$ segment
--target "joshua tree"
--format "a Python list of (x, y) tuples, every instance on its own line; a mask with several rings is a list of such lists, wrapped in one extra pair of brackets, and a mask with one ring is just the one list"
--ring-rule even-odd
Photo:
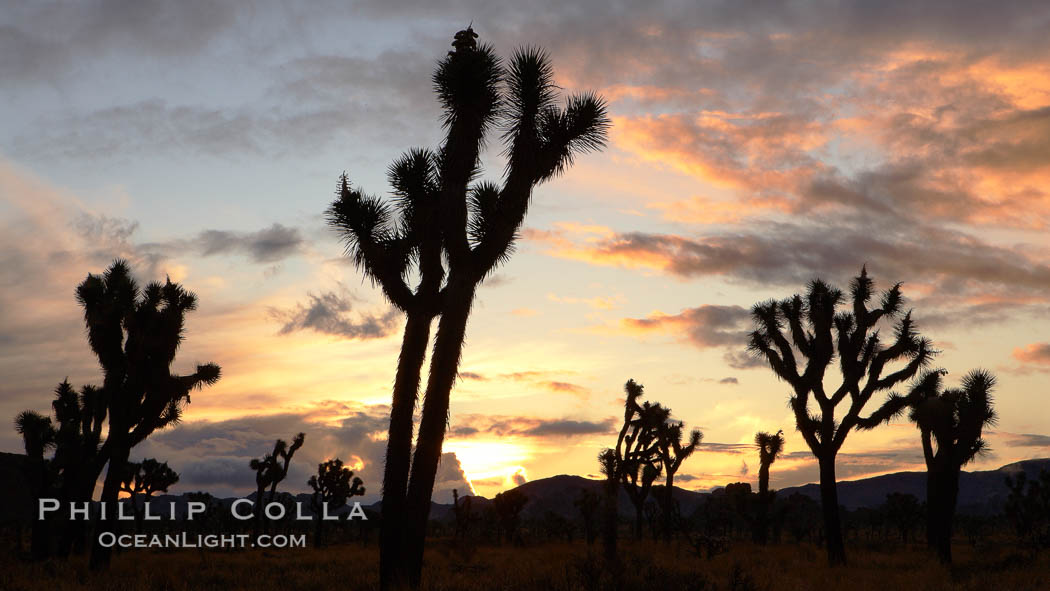
[(508, 541), (514, 542), (521, 512), (528, 501), (528, 497), (516, 488), (496, 494), (493, 500), (493, 506), (498, 520), (500, 533), (505, 535)]
[[(166, 462), (161, 463), (154, 459), (146, 459), (139, 463), (127, 463), (127, 471), (120, 484), (120, 491), (128, 493), (129, 497), (136, 519), (136, 529), (141, 531), (144, 509), (144, 505), (149, 502), (154, 494), (158, 492), (167, 492), (168, 488), (178, 482), (180, 476), (168, 466)], [(139, 508), (136, 498), (139, 494), (143, 495), (143, 509)]]
[[(217, 382), (220, 376), (220, 367), (214, 364), (197, 365), (195, 373), (184, 375), (172, 374), (170, 367), (184, 338), (185, 315), (196, 308), (197, 297), (169, 279), (165, 283), (151, 282), (141, 291), (126, 262), (118, 259), (101, 275), (90, 274), (77, 288), (77, 298), (84, 310), (89, 344), (99, 360), (104, 375), (101, 393), (92, 403), (105, 405), (105, 410), (94, 408), (85, 409), (84, 418), (108, 416), (108, 433), (84, 478), (93, 482), (108, 461), (108, 467), (100, 500), (115, 507), (131, 449), (157, 430), (178, 422), (192, 391)], [(108, 565), (111, 550), (96, 543), (93, 547), (91, 562), (92, 569)], [(103, 531), (112, 531), (116, 523), (111, 511), (103, 522)]]
[[(272, 501), (275, 497), (277, 484), (286, 477), (290, 462), (296, 451), (304, 444), (305, 433), (299, 433), (293, 439), (291, 447), (282, 439), (277, 439), (272, 452), (267, 454), (260, 459), (252, 459), (249, 464), (250, 468), (256, 472), (257, 495), (255, 506), (255, 518), (256, 530), (262, 524), (264, 507), (267, 501)], [(269, 487), (269, 495), (264, 501), (264, 491)]]
[(951, 535), (958, 494), (960, 472), (962, 467), (988, 447), (981, 437), (984, 427), (994, 425), (997, 419), (992, 406), (991, 392), (995, 384), (995, 377), (985, 370), (973, 370), (964, 377), (960, 388), (940, 391), (936, 388), (927, 389), (912, 405), (910, 416), (920, 430), (927, 471), (927, 542), (944, 564), (951, 564)]
[[(59, 494), (63, 502), (84, 502), (91, 499), (98, 474), (93, 468), (99, 455), (103, 426), (107, 417), (108, 402), (103, 391), (97, 387), (88, 385), (82, 387), (79, 396), (66, 379), (55, 389), (55, 398), (52, 404), (54, 415), (58, 425), (54, 460), (55, 468), (61, 483)], [(75, 543), (79, 546), (83, 543), (83, 522), (65, 519), (59, 549), (60, 556), (68, 556)]]
[(1014, 477), (1006, 476), (1005, 483), (1010, 492), (1006, 500), (1004, 513), (1012, 525), (1019, 540), (1031, 551), (1050, 546), (1050, 472), (1042, 468), (1036, 478), (1029, 479), (1023, 470)]
[(922, 506), (915, 495), (895, 492), (887, 494), (886, 501), (883, 507), (888, 521), (898, 529), (903, 544), (908, 544), (911, 532), (921, 518), (922, 512)]
[[(843, 311), (837, 311), (845, 298), (841, 291), (818, 279), (811, 282), (806, 295), (756, 304), (751, 311), (756, 327), (750, 338), (750, 349), (764, 357), (778, 377), (788, 383), (792, 390), (789, 400), (796, 419), (796, 427), (819, 462), (821, 495), (828, 562), (833, 565), (845, 564), (846, 558), (839, 516), (835, 471), (835, 458), (850, 431), (859, 428), (873, 428), (899, 414), (913, 397), (936, 380), (936, 373), (923, 372), (908, 396), (890, 393), (876, 410), (866, 417), (861, 414), (871, 399), (918, 376), (934, 355), (928, 340), (917, 334), (910, 312), (900, 315), (903, 300), (899, 283), (882, 293), (878, 308), (867, 307), (874, 294), (874, 284), (863, 268), (860, 275), (851, 282), (849, 299)], [(878, 328), (881, 321), (895, 321), (895, 340), (888, 346), (883, 345)], [(824, 378), (829, 367), (837, 360), (842, 380), (837, 387), (825, 389)], [(903, 367), (884, 375), (887, 366), (900, 361)], [(836, 410), (845, 401), (847, 411), (837, 419)], [(800, 371), (795, 352), (802, 355), (803, 366)], [(811, 409), (812, 401), (816, 404), (816, 414)]]
[[(351, 190), (344, 176), (338, 200), (329, 211), (329, 222), (342, 232), (355, 262), (380, 286), (393, 305), (406, 313), (407, 321), (395, 385), (383, 489), (383, 538), (380, 567), (381, 587), (388, 588), (405, 580), (418, 587), (433, 485), (445, 432), (450, 393), (456, 378), (467, 323), (477, 287), (511, 253), (514, 240), (526, 214), (534, 186), (558, 175), (571, 165), (574, 154), (603, 147), (608, 124), (603, 101), (591, 93), (571, 97), (564, 109), (557, 107), (552, 68), (545, 52), (529, 49), (519, 51), (505, 70), (491, 47), (477, 44), (472, 30), (458, 32), (454, 48), (439, 65), (433, 81), (444, 111), (445, 141), (436, 153), (416, 149), (390, 167), (396, 211), (384, 202)], [(502, 128), (508, 162), (503, 183), (473, 182), (480, 172), (479, 154), (488, 130), (497, 125)], [(441, 316), (433, 351), (417, 443), (409, 477), (413, 411), (431, 322), (436, 315)], [(411, 264), (418, 265), (419, 284), (414, 291), (405, 282)]]
[(366, 491), (362, 481), (359, 477), (354, 477), (353, 472), (348, 468), (344, 467), (342, 460), (335, 458), (319, 464), (317, 475), (313, 475), (308, 479), (308, 484), (314, 492), (311, 498), (311, 507), (316, 518), (315, 547), (322, 547), (322, 540), (324, 516), (328, 509), (338, 509), (346, 505), (350, 497), (364, 495)]
[(601, 529), (604, 555), (606, 562), (610, 565), (615, 565), (617, 556), (618, 512), (618, 493), (620, 485), (620, 463), (616, 456), (615, 450), (611, 448), (605, 448), (598, 456), (601, 471), (605, 478), (603, 485), (603, 492)]
[[(15, 417), (16, 431), (22, 436), (26, 454), (25, 471), (29, 487), (29, 491), (34, 501), (43, 496), (50, 485), (48, 476), (49, 462), (44, 457), (46, 452), (55, 445), (56, 432), (50, 418), (30, 410), (25, 410)], [(48, 524), (42, 520), (34, 520), (32, 530), (31, 553), (34, 560), (46, 558), (49, 553), (50, 539)]]
[(601, 496), (591, 491), (584, 489), (580, 489), (579, 495), (574, 501), (574, 505), (580, 512), (583, 522), (583, 526), (585, 538), (588, 545), (592, 545), (597, 536), (596, 523), (597, 512), (602, 502)]
[(641, 538), (644, 513), (644, 504), (653, 483), (660, 473), (659, 458), (658, 431), (668, 419), (669, 411), (658, 404), (638, 403), (645, 388), (631, 379), (625, 385), (625, 409), (624, 422), (618, 435), (616, 446), (603, 451), (599, 456), (602, 471), (606, 476), (606, 505), (603, 520), (603, 537), (607, 559), (616, 560), (617, 486), (622, 485), (636, 510), (635, 521), (635, 536)]
[(673, 533), (673, 516), (675, 512), (675, 502), (673, 498), (674, 477), (684, 461), (692, 455), (701, 442), (703, 435), (699, 429), (694, 429), (690, 432), (688, 444), (683, 445), (682, 440), (684, 424), (664, 421), (657, 426), (657, 451), (666, 478), (662, 495), (658, 495), (662, 516), (662, 527), (665, 540), (670, 541)]
[(759, 472), (759, 497), (758, 501), (759, 511), (758, 522), (755, 532), (755, 541), (763, 545), (768, 541), (769, 511), (772, 505), (774, 496), (769, 489), (769, 478), (770, 468), (782, 451), (784, 443), (783, 431), (781, 430), (774, 434), (759, 431), (755, 436), (755, 444), (759, 452), (760, 467)]
[(467, 496), (460, 500), (457, 489), (453, 489), (453, 507), (456, 529), (456, 539), (465, 539), (469, 526), (471, 518), (471, 497)]

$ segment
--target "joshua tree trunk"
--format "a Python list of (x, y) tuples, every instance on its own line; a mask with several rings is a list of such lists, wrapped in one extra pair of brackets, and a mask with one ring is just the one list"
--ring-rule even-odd
[(643, 521), (644, 513), (644, 502), (640, 503), (634, 503), (636, 511), (635, 520), (635, 539), (639, 541), (642, 540), (644, 532), (644, 519)]
[(947, 465), (928, 470), (927, 477), (927, 542), (928, 548), (936, 553), (940, 561), (944, 564), (952, 564), (951, 542), (954, 514), (958, 493), (959, 470)]
[(759, 544), (765, 545), (768, 540), (769, 516), (769, 512), (771, 501), (769, 493), (769, 478), (770, 466), (766, 463), (761, 463), (759, 474), (758, 509), (758, 517), (754, 541)]
[(421, 370), (424, 360), (433, 316), (416, 313), (408, 313), (393, 391), (390, 423), (383, 484), (381, 514), (380, 579), (384, 589), (401, 587), (406, 583), (403, 545), (405, 505), (411, 456), (411, 449), (413, 429), (413, 415), (418, 394)]
[(618, 506), (617, 501), (619, 486), (619, 478), (609, 478), (605, 484), (604, 489), (605, 494), (602, 509), (602, 538), (605, 558), (608, 564), (614, 564), (617, 558), (617, 536)]
[(673, 530), (675, 525), (673, 522), (673, 515), (674, 503), (673, 492), (674, 472), (668, 474), (665, 483), (665, 487), (664, 494), (665, 496), (662, 519), (663, 531), (665, 541), (670, 542), (673, 537)]
[[(105, 518), (101, 520), (97, 529), (98, 533), (116, 533), (119, 492), (121, 479), (127, 467), (128, 458), (130, 454), (130, 447), (114, 445), (114, 450), (110, 457), (102, 492), (100, 500), (104, 505), (106, 513)], [(94, 571), (109, 566), (111, 555), (111, 549), (100, 544), (97, 533), (92, 544), (92, 550), (90, 558), (90, 566)]]
[(835, 454), (824, 454), (818, 458), (820, 473), (820, 486), (825, 538), (828, 561), (830, 565), (844, 565), (846, 561), (844, 545), (840, 521), (835, 470)]
[(407, 498), (407, 515), (404, 564), (411, 584), (417, 588), (421, 578), (424, 543), (429, 516), (432, 492), (447, 424), (451, 390), (454, 384), (463, 347), (466, 327), (474, 297), (475, 287), (474, 282), (451, 278), (445, 294), (447, 305), (440, 318), (429, 373)]

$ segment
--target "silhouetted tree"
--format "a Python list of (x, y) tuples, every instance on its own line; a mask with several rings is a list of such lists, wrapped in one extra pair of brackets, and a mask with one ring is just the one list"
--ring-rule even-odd
[(497, 517), (501, 539), (505, 536), (508, 541), (515, 542), (521, 512), (528, 501), (528, 497), (517, 488), (499, 493), (493, 498), (493, 507)]
[(1018, 538), (1032, 551), (1050, 546), (1050, 472), (1042, 468), (1037, 478), (1030, 480), (1024, 472), (1020, 472), (1016, 477), (1006, 476), (1005, 483), (1009, 490), (1004, 509), (1004, 513), (1012, 525)]
[[(631, 379), (625, 385), (625, 419), (618, 436), (616, 446), (599, 456), (603, 472), (607, 477), (611, 474), (622, 485), (635, 509), (635, 537), (641, 539), (642, 533), (645, 501), (654, 482), (660, 473), (658, 431), (669, 417), (669, 411), (658, 404), (647, 402), (638, 404), (645, 388)], [(616, 504), (615, 491), (607, 491), (606, 501)], [(615, 527), (615, 510), (606, 518), (612, 518)], [(615, 546), (615, 530), (613, 532), (613, 546)]]
[(755, 444), (758, 449), (760, 465), (759, 474), (758, 509), (758, 520), (755, 531), (756, 532), (755, 541), (760, 544), (764, 544), (768, 541), (769, 515), (774, 499), (774, 493), (769, 490), (769, 480), (770, 468), (782, 451), (784, 444), (783, 430), (776, 433), (758, 432), (755, 436)]
[[(56, 421), (58, 425), (54, 458), (53, 462), (60, 482), (59, 498), (65, 503), (89, 501), (93, 495), (98, 474), (94, 468), (98, 462), (104, 424), (108, 413), (108, 404), (105, 391), (92, 385), (83, 385), (79, 395), (65, 379), (55, 390), (55, 398), (52, 405)], [(60, 556), (67, 556), (75, 545), (79, 548), (83, 545), (84, 522), (68, 519), (68, 513), (62, 520), (63, 529), (58, 551)]]
[[(859, 428), (873, 428), (899, 414), (919, 389), (928, 388), (933, 373), (924, 373), (914, 385), (910, 397), (892, 393), (892, 389), (918, 375), (934, 354), (928, 340), (918, 335), (910, 313), (900, 314), (903, 301), (899, 283), (883, 293), (877, 309), (868, 306), (874, 294), (874, 284), (864, 268), (850, 284), (850, 298), (842, 312), (837, 310), (844, 301), (843, 292), (818, 279), (811, 282), (806, 295), (756, 304), (752, 310), (756, 329), (751, 335), (749, 348), (764, 357), (778, 377), (791, 385), (790, 405), (796, 418), (796, 426), (818, 461), (828, 564), (845, 564), (846, 558), (839, 515), (835, 470), (835, 458), (850, 431)], [(827, 370), (837, 358), (842, 381), (835, 389), (825, 390), (824, 380)], [(878, 327), (881, 321), (896, 321), (894, 341), (887, 347), (882, 343)], [(884, 392), (891, 392), (877, 409), (866, 417), (861, 414), (872, 397)], [(887, 366), (898, 361), (904, 362), (903, 366), (887, 375), (882, 374)], [(835, 418), (836, 407), (846, 401), (849, 409), (839, 418)], [(801, 354), (804, 365), (800, 373), (796, 353)], [(811, 401), (816, 403), (817, 413), (811, 412)]]
[[(128, 493), (130, 502), (134, 512), (137, 530), (141, 531), (145, 503), (149, 503), (153, 495), (158, 492), (167, 492), (168, 488), (178, 482), (180, 476), (165, 463), (152, 459), (145, 459), (140, 463), (128, 462), (126, 473), (120, 482), (120, 491)], [(139, 494), (143, 495), (143, 506), (141, 509), (136, 501)]]
[(362, 480), (358, 477), (354, 477), (353, 472), (348, 468), (344, 467), (342, 460), (335, 458), (318, 464), (318, 475), (312, 475), (308, 480), (308, 484), (314, 492), (311, 498), (311, 508), (316, 519), (315, 546), (319, 548), (323, 545), (323, 518), (328, 509), (337, 510), (347, 504), (348, 500), (354, 496), (364, 495), (366, 491)]
[[(290, 446), (282, 439), (277, 439), (272, 452), (268, 453), (260, 459), (252, 459), (249, 464), (250, 468), (256, 472), (257, 493), (255, 507), (255, 518), (256, 530), (264, 523), (263, 516), (264, 508), (267, 502), (274, 500), (277, 486), (287, 475), (289, 465), (296, 451), (303, 445), (305, 438), (305, 433), (298, 433)], [(264, 492), (269, 486), (269, 497), (264, 499)]]
[[(46, 451), (55, 445), (56, 432), (50, 418), (33, 411), (25, 410), (15, 417), (15, 429), (22, 437), (26, 455), (26, 461), (24, 467), (31, 497), (35, 504), (38, 499), (44, 496), (45, 492), (50, 486), (48, 475), (49, 467), (45, 455)], [(32, 528), (31, 553), (34, 560), (46, 559), (50, 552), (50, 529), (46, 520), (34, 519)]]
[[(657, 425), (657, 451), (665, 477), (664, 488), (657, 497), (661, 508), (663, 533), (665, 540), (670, 541), (673, 533), (673, 517), (676, 513), (673, 495), (674, 477), (684, 461), (691, 456), (701, 442), (703, 435), (699, 429), (694, 429), (690, 432), (688, 444), (683, 445), (682, 441), (684, 424), (680, 422), (665, 421)], [(667, 409), (668, 415), (671, 410)]]
[[(184, 375), (172, 374), (170, 367), (184, 338), (185, 315), (196, 308), (197, 297), (169, 279), (165, 283), (151, 282), (141, 291), (126, 262), (118, 259), (101, 275), (89, 274), (76, 290), (77, 300), (83, 308), (89, 343), (103, 370), (102, 393), (93, 402), (106, 405), (106, 410), (92, 409), (84, 415), (95, 417), (105, 414), (108, 418), (106, 437), (84, 478), (93, 481), (109, 463), (100, 500), (113, 508), (117, 503), (120, 481), (124, 475), (131, 449), (157, 430), (178, 422), (192, 391), (217, 382), (220, 376), (220, 367), (212, 363), (197, 365), (195, 373)], [(96, 569), (109, 565), (110, 549), (98, 544), (96, 538), (91, 557), (91, 566)], [(102, 522), (102, 531), (113, 532), (116, 523), (114, 512), (110, 511)]]
[[(613, 448), (608, 448), (600, 452), (598, 458), (601, 472), (604, 476), (601, 527), (604, 556), (607, 564), (611, 565), (615, 563), (617, 555), (618, 503), (618, 493), (620, 485), (620, 463)], [(625, 420), (624, 431), (628, 425)]]
[(900, 533), (902, 543), (907, 544), (916, 525), (922, 517), (922, 507), (916, 495), (895, 492), (887, 494), (886, 501), (883, 507), (887, 519)]
[(580, 489), (579, 494), (573, 503), (582, 516), (584, 534), (588, 545), (592, 545), (597, 536), (597, 525), (596, 520), (599, 509), (602, 503), (602, 497), (595, 493), (586, 489)]
[(913, 403), (910, 416), (920, 430), (927, 473), (927, 541), (943, 563), (950, 564), (952, 560), (951, 549), (952, 526), (957, 502), (961, 468), (986, 449), (986, 442), (981, 438), (984, 427), (994, 425), (996, 421), (991, 394), (995, 381), (994, 376), (985, 370), (973, 370), (965, 376), (959, 389), (946, 389), (941, 393), (937, 387), (928, 389)]
[(469, 495), (461, 499), (458, 494), (458, 489), (453, 489), (453, 509), (456, 528), (456, 538), (461, 540), (466, 538), (471, 518), (471, 498)]
[[(408, 316), (395, 386), (384, 480), (383, 518), (384, 528), (380, 569), (381, 587), (385, 590), (406, 580), (418, 587), (433, 486), (445, 431), (451, 389), (456, 378), (467, 323), (477, 287), (511, 253), (513, 242), (526, 214), (534, 186), (563, 172), (572, 162), (574, 154), (603, 147), (608, 124), (603, 101), (592, 94), (572, 96), (564, 109), (558, 108), (552, 70), (545, 52), (528, 48), (517, 53), (506, 70), (490, 46), (478, 45), (471, 29), (458, 33), (455, 48), (439, 65), (433, 81), (444, 112), (445, 139), (436, 154), (421, 149), (410, 153), (392, 167), (391, 177), (398, 203), (396, 213), (386, 203), (351, 190), (344, 176), (339, 199), (329, 211), (329, 221), (343, 232), (351, 255), (368, 276), (379, 283), (392, 303)], [(474, 182), (480, 170), (479, 153), (487, 132), (496, 124), (503, 128), (508, 160), (504, 183)], [(416, 449), (408, 479), (413, 410), (430, 323), (438, 313), (441, 317), (434, 345)], [(414, 292), (404, 281), (412, 262), (418, 262), (420, 283)]]

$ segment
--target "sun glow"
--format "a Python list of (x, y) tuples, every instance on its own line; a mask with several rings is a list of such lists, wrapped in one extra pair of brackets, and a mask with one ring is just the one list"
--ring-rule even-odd
[(459, 460), (465, 476), (477, 494), (489, 497), (527, 481), (527, 470), (522, 464), (532, 457), (532, 450), (520, 444), (509, 441), (450, 441), (444, 447), (444, 451), (455, 453)]

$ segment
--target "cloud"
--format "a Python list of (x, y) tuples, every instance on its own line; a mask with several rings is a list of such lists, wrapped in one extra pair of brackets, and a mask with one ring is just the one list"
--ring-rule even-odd
[(750, 311), (740, 306), (705, 305), (683, 310), (677, 314), (672, 315), (656, 312), (644, 318), (627, 318), (622, 321), (625, 328), (633, 332), (662, 332), (684, 337), (689, 343), (699, 348), (704, 348), (746, 344), (750, 326)]
[(569, 438), (583, 436), (607, 434), (613, 432), (615, 420), (611, 418), (600, 421), (581, 420), (564, 418), (560, 419), (545, 419), (529, 417), (494, 415), (466, 414), (457, 416), (449, 434), (453, 436), (467, 438), (482, 435), (492, 435), (500, 437), (516, 436), (541, 438), (546, 437)]
[(718, 383), (722, 384), (733, 385), (739, 385), (739, 380), (735, 377), (731, 377), (726, 377), (719, 380), (718, 379)]
[(487, 375), (472, 371), (462, 371), (458, 374), (461, 379), (475, 381), (482, 381), (497, 380), (530, 383), (534, 385), (556, 393), (568, 393), (583, 397), (590, 393), (590, 389), (578, 384), (560, 379), (551, 379), (570, 372), (558, 372), (534, 370), (513, 372), (491, 375)]
[[(306, 434), (305, 444), (293, 458), (288, 477), (280, 485), (281, 490), (296, 493), (308, 491), (307, 480), (322, 461), (338, 456), (364, 480), (366, 491), (365, 502), (375, 502), (381, 493), (389, 408), (384, 405), (364, 405), (347, 401), (341, 410), (321, 421), (310, 412), (290, 412), (261, 416), (250, 416), (222, 421), (188, 421), (175, 428), (158, 432), (132, 451), (133, 459), (153, 457), (166, 461), (180, 474), (180, 481), (173, 492), (204, 490), (224, 496), (247, 494), (254, 490), (254, 473), (248, 467), (249, 461), (271, 450), (276, 438), (288, 440), (300, 431)], [(454, 453), (444, 453), (440, 461), (433, 497), (441, 503), (451, 494), (451, 489), (471, 490)]]
[(305, 243), (298, 229), (288, 227), (275, 223), (270, 227), (259, 231), (248, 233), (214, 230), (207, 230), (198, 235), (197, 240), (202, 256), (210, 256), (238, 252), (248, 254), (254, 262), (267, 263), (282, 260), (300, 252)]
[(1050, 435), (1034, 434), (1017, 434), (1011, 433), (999, 432), (995, 434), (1001, 438), (1005, 439), (1005, 445), (1012, 447), (1027, 447), (1050, 448)]
[(318, 294), (308, 294), (307, 304), (298, 303), (294, 308), (286, 310), (271, 308), (270, 313), (272, 317), (283, 323), (279, 332), (283, 335), (305, 330), (311, 330), (318, 333), (350, 339), (371, 339), (382, 338), (393, 334), (401, 315), (392, 308), (380, 315), (367, 314), (358, 314), (355, 319), (351, 313), (353, 308), (348, 294), (329, 291)]
[(1050, 343), (1033, 343), (1026, 346), (1016, 348), (1013, 352), (1013, 357), (1023, 363), (1045, 365), (1050, 365)]

